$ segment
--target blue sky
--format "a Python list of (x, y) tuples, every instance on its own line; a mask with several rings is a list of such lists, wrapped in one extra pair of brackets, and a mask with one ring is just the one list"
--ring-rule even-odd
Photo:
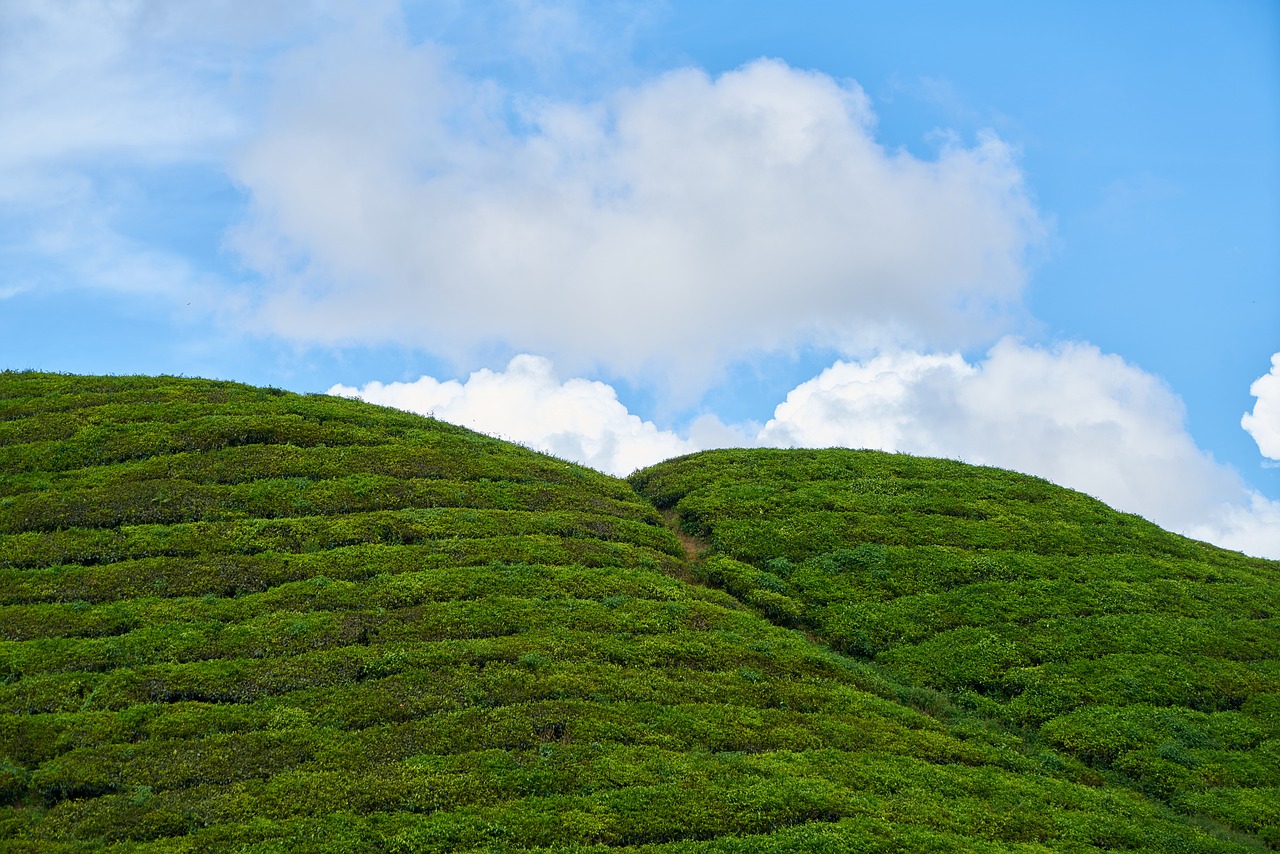
[(0, 14), (0, 367), (95, 373), (171, 373), (351, 394), (448, 418), (616, 472), (700, 447), (762, 444), (879, 447), (1017, 468), (1081, 489), (1174, 529), (1257, 554), (1280, 555), (1280, 367), (1271, 368), (1280, 344), (1280, 7), (1266, 0), (1166, 3), (458, 3), (136, 3), (6, 2)]

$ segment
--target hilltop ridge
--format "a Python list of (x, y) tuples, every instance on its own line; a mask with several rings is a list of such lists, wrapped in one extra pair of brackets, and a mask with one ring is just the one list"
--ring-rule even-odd
[(0, 372), (0, 838), (11, 851), (380, 851), (1143, 850), (1248, 851), (1280, 846), (1280, 584), (1280, 565), (1192, 542), (1035, 478), (941, 461), (857, 451), (720, 451), (671, 460), (622, 480), (441, 422), (356, 401), (202, 380)]

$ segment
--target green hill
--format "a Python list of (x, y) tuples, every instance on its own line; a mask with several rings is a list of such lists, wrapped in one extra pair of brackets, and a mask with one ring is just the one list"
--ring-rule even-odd
[(1280, 566), (1193, 543), (1033, 478), (937, 461), (852, 451), (718, 452), (677, 459), (621, 480), (432, 420), (352, 401), (200, 380), (0, 373), (0, 849), (11, 851), (1064, 851), (1250, 851), (1280, 845), (1280, 665), (1277, 654)]
[(1043, 744), (1122, 785), (1129, 785), (1189, 816), (1206, 816), (1280, 844), (1280, 565), (1178, 537), (1136, 516), (1123, 515), (1088, 497), (1024, 475), (952, 462), (864, 451), (721, 451), (674, 460), (631, 476), (638, 490), (674, 515), (682, 529), (706, 543), (694, 577), (729, 591), (777, 624), (803, 629), (833, 649), (877, 665), (910, 688), (932, 690), (944, 718), (972, 717), (1001, 722), (1031, 744)]

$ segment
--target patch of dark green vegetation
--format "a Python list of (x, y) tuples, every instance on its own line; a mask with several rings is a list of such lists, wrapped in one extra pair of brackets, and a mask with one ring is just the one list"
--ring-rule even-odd
[[(192, 379), (74, 376), (0, 372), (0, 850), (20, 852), (353, 851), (1252, 851), (1275, 843), (1276, 719), (1272, 615), (1277, 565), (1211, 550), (1032, 479), (952, 465), (948, 478), (973, 481), (963, 494), (929, 481), (934, 462), (860, 455), (703, 455), (647, 470), (630, 483), (446, 424), (353, 401)], [(713, 549), (692, 563), (659, 509), (673, 508)], [(883, 504), (902, 492), (898, 465), (919, 466), (917, 503)], [(849, 512), (841, 502), (879, 482), (881, 503)], [(1087, 618), (1127, 617), (1099, 639)], [(1144, 632), (1164, 659), (1141, 660)]]
[(1025, 742), (1051, 750), (1045, 761), (1082, 764), (1100, 778), (1130, 787), (1196, 821), (1216, 823), (1280, 848), (1280, 565), (1188, 540), (1085, 496), (1032, 477), (953, 462), (866, 451), (716, 451), (673, 460), (631, 476), (630, 482), (706, 545), (693, 576), (729, 592), (777, 624), (804, 630), (833, 649), (872, 664), (905, 688), (902, 698), (949, 720), (997, 721)]

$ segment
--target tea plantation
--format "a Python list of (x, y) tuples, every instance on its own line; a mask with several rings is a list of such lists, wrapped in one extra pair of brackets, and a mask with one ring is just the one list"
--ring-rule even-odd
[(200, 380), (0, 372), (0, 850), (17, 852), (886, 851), (1257, 851), (1280, 845), (1280, 566), (1191, 542), (1036, 479), (946, 462), (852, 451), (716, 452), (671, 461), (621, 480), (427, 418), (348, 400)]
[(953, 462), (865, 451), (718, 451), (674, 460), (631, 476), (632, 484), (707, 545), (695, 576), (730, 592), (778, 625), (793, 627), (917, 690), (936, 691), (940, 719), (998, 721), (1029, 744), (1052, 749), (1063, 768), (1087, 767), (1075, 777), (1126, 786), (1199, 822), (1208, 819), (1280, 848), (1280, 563), (1240, 555), (1173, 535), (1140, 518), (1115, 512), (1096, 500), (1031, 477)]

